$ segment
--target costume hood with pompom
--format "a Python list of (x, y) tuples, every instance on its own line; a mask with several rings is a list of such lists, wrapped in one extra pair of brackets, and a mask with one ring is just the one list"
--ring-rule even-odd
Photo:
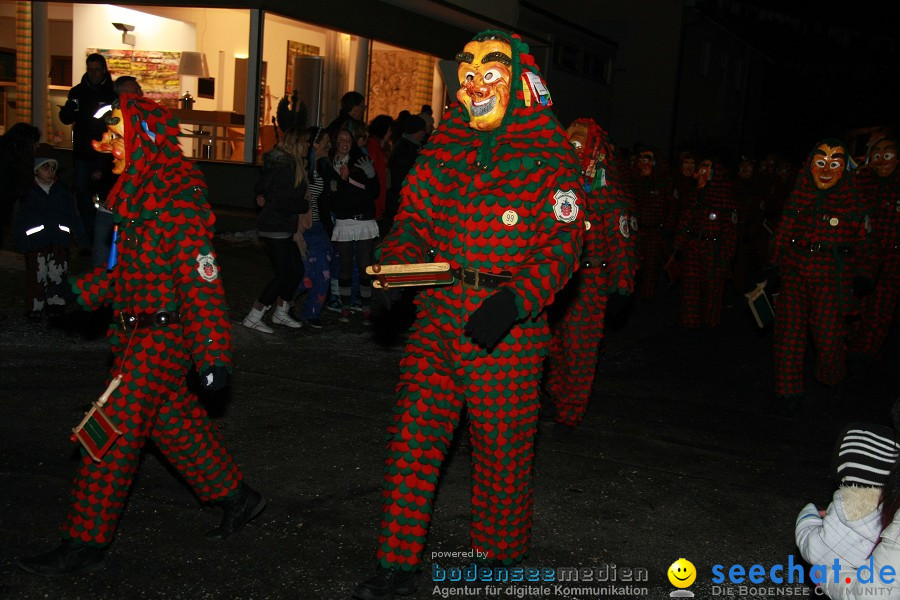
[(155, 218), (160, 212), (183, 211), (195, 211), (209, 228), (215, 221), (206, 198), (206, 184), (201, 174), (191, 162), (184, 158), (178, 140), (179, 122), (166, 108), (145, 97), (125, 94), (120, 96), (119, 104), (124, 122), (124, 143), (127, 160), (127, 166), (108, 195), (109, 208), (113, 211), (117, 222), (128, 220), (143, 221)]

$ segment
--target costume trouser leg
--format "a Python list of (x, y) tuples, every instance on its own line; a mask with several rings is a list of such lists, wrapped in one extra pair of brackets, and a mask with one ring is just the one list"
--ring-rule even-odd
[(556, 410), (556, 421), (576, 427), (583, 420), (589, 404), (603, 335), (604, 319), (607, 296), (599, 284), (607, 279), (586, 269), (576, 274), (578, 288), (577, 294), (561, 319), (553, 326), (553, 338), (550, 355), (545, 365), (544, 385), (554, 398)]
[(439, 471), (465, 401), (468, 409), (472, 447), (473, 475), (471, 541), (473, 548), (492, 558), (511, 563), (522, 560), (529, 546), (532, 515), (531, 475), (534, 437), (539, 409), (538, 385), (549, 332), (544, 324), (523, 329), (517, 325), (490, 355), (471, 343), (461, 334), (462, 325), (435, 322), (422, 318), (415, 324), (401, 367), (398, 402), (389, 428), (383, 510), (377, 555), (382, 566), (413, 569), (421, 562)]
[(703, 298), (703, 324), (709, 327), (718, 327), (720, 323), (723, 308), (725, 281), (724, 273), (720, 270), (713, 267), (706, 270), (703, 275), (703, 288), (702, 292)]
[[(111, 542), (138, 465), (141, 451), (148, 437), (155, 442), (163, 454), (204, 502), (225, 497), (236, 488), (242, 476), (222, 443), (220, 436), (195, 396), (185, 386), (185, 376), (190, 358), (180, 345), (178, 328), (165, 331), (155, 329), (152, 334), (138, 331), (122, 367), (123, 381), (106, 404), (106, 412), (123, 433), (99, 463), (95, 462), (84, 452), (73, 486), (69, 513), (61, 531), (63, 537), (98, 546), (105, 546)], [(116, 365), (113, 375), (119, 371)]]
[(695, 242), (691, 242), (683, 249), (684, 261), (681, 283), (680, 320), (682, 326), (689, 328), (696, 328), (700, 326), (702, 284), (703, 286), (701, 265), (705, 255)]
[(885, 261), (880, 278), (872, 295), (864, 299), (860, 324), (856, 330), (852, 347), (852, 352), (874, 357), (880, 353), (891, 327), (900, 294), (900, 255), (894, 253)]
[(810, 308), (810, 326), (812, 338), (816, 349), (816, 380), (827, 385), (834, 385), (842, 381), (846, 374), (846, 363), (848, 330), (845, 319), (840, 309), (839, 298), (836, 288), (831, 285), (817, 285), (812, 291), (812, 304)]
[(644, 234), (641, 244), (641, 264), (638, 279), (638, 288), (640, 297), (647, 299), (654, 297), (655, 293), (655, 289), (660, 273), (664, 251), (664, 242), (662, 237), (657, 233), (651, 233), (641, 232)]
[(65, 306), (65, 301), (61, 296), (47, 294), (48, 287), (54, 284), (59, 284), (65, 279), (68, 269), (68, 250), (60, 245), (49, 245), (37, 251), (28, 252), (24, 254), (26, 270), (25, 293), (25, 308), (26, 312), (43, 310), (46, 305)]
[(774, 336), (774, 358), (775, 392), (777, 396), (788, 398), (800, 396), (803, 392), (803, 367), (812, 295), (807, 279), (792, 271), (784, 275), (775, 321)]

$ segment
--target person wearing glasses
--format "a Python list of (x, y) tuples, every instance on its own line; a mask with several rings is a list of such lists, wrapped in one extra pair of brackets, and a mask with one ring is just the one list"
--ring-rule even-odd
[(65, 299), (55, 292), (53, 286), (64, 282), (67, 278), (69, 249), (74, 238), (81, 248), (89, 247), (88, 237), (83, 224), (76, 210), (74, 197), (64, 184), (57, 181), (58, 162), (54, 155), (52, 147), (47, 144), (40, 144), (35, 152), (33, 182), (16, 204), (14, 231), (16, 249), (24, 254), (26, 266), (25, 305), (26, 315), (31, 322), (41, 322), (46, 314), (60, 314), (65, 309)]

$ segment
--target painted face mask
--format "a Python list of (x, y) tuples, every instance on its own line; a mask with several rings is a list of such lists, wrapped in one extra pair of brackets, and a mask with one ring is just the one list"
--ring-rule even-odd
[(814, 151), (810, 162), (809, 169), (814, 183), (819, 190), (826, 190), (836, 185), (843, 175), (846, 168), (846, 149), (840, 145), (831, 146), (827, 143), (821, 143)]
[(504, 40), (492, 39), (483, 41), (472, 41), (466, 44), (463, 51), (456, 56), (459, 64), (458, 73), (461, 86), (457, 93), (457, 98), (470, 115), (469, 127), (479, 131), (491, 131), (499, 127), (505, 115), (509, 104), (512, 69), (511, 46)]
[(644, 177), (649, 177), (652, 172), (655, 160), (654, 153), (651, 151), (640, 151), (637, 161), (637, 167), (639, 176)]
[(585, 153), (588, 141), (588, 127), (586, 123), (582, 121), (576, 121), (571, 124), (567, 130), (567, 135), (570, 142), (574, 148), (580, 160), (584, 159), (584, 153)]
[(113, 154), (113, 165), (112, 172), (118, 175), (125, 171), (127, 164), (127, 158), (124, 139), (124, 121), (121, 109), (116, 105), (106, 118), (107, 127), (107, 131), (103, 133), (100, 141), (92, 140), (92, 146), (97, 152)]
[(869, 165), (878, 177), (889, 177), (895, 170), (898, 163), (897, 142), (894, 140), (884, 139), (877, 142), (873, 145), (869, 155)]
[(739, 178), (746, 181), (752, 178), (754, 171), (754, 164), (750, 161), (742, 161), (738, 168), (738, 174)]
[(703, 189), (706, 185), (713, 175), (712, 162), (709, 160), (702, 160), (693, 175), (696, 180), (698, 189)]
[(684, 177), (693, 177), (696, 167), (696, 162), (694, 158), (687, 157), (682, 159), (681, 164), (681, 172)]

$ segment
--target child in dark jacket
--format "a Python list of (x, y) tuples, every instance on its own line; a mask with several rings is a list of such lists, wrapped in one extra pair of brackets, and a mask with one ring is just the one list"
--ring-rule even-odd
[(34, 167), (34, 181), (21, 198), (17, 201), (14, 222), (15, 248), (24, 254), (26, 270), (25, 305), (28, 319), (38, 323), (45, 314), (59, 314), (65, 309), (66, 300), (53, 289), (67, 279), (69, 249), (74, 239), (81, 248), (90, 247), (85, 227), (76, 210), (74, 197), (68, 189), (56, 179), (58, 162), (54, 156), (52, 147), (42, 143), (35, 152)]

